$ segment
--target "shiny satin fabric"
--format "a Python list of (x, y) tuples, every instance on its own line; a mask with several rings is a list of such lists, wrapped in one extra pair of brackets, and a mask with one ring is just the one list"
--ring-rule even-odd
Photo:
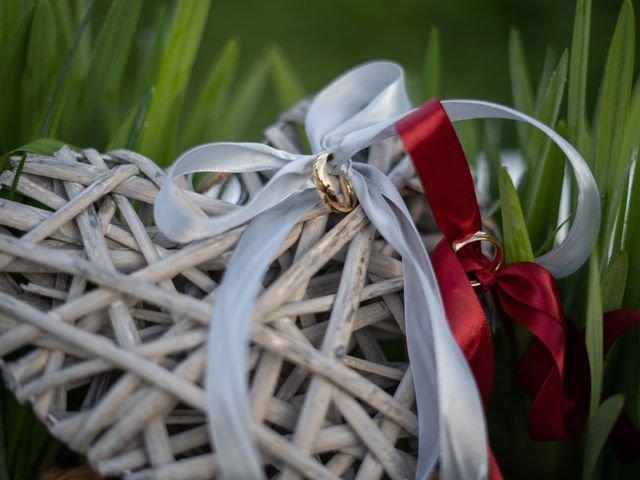
[[(439, 460), (441, 477), (446, 480), (483, 478), (487, 476), (487, 440), (481, 399), (471, 372), (448, 327), (438, 286), (426, 251), (399, 193), (385, 174), (371, 165), (350, 161), (354, 154), (374, 143), (396, 134), (395, 123), (411, 112), (401, 67), (389, 62), (372, 62), (353, 69), (331, 83), (315, 97), (308, 111), (305, 127), (313, 151), (312, 155), (296, 155), (256, 143), (218, 143), (199, 146), (182, 154), (171, 168), (155, 203), (156, 222), (163, 233), (174, 240), (185, 242), (216, 235), (247, 222), (251, 222), (233, 253), (223, 280), (209, 329), (209, 353), (205, 383), (208, 399), (208, 424), (223, 474), (228, 479), (264, 479), (258, 451), (251, 433), (248, 396), (247, 361), (252, 314), (264, 273), (282, 240), (306, 211), (318, 203), (319, 198), (311, 179), (311, 164), (320, 153), (332, 153), (331, 173), (343, 175), (351, 182), (362, 208), (383, 237), (401, 254), (404, 266), (405, 330), (416, 392), (419, 423), (419, 455), (416, 479), (428, 478)], [(275, 170), (273, 177), (249, 203), (209, 218), (191, 205), (174, 180), (196, 172), (242, 172)], [(558, 248), (539, 260), (559, 274), (569, 274), (591, 250), (593, 235), (583, 233), (593, 231), (598, 195), (589, 170), (575, 150), (554, 138), (551, 129), (541, 126), (568, 155), (577, 176), (580, 202), (569, 236)], [(516, 118), (540, 127), (533, 119), (505, 107), (484, 102), (442, 102), (452, 120), (483, 117)]]

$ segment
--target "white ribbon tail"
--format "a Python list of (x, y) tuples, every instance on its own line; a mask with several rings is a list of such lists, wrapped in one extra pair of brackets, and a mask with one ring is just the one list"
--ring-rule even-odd
[(227, 480), (259, 480), (264, 478), (260, 457), (251, 434), (250, 423), (252, 418), (247, 380), (250, 329), (256, 301), (262, 285), (263, 278), (277, 251), (291, 230), (304, 214), (318, 202), (318, 193), (314, 190), (308, 190), (291, 198), (283, 204), (281, 208), (273, 209), (258, 216), (252, 221), (241, 238), (231, 258), (222, 283), (212, 317), (208, 337), (208, 362), (205, 383), (207, 394), (209, 428), (223, 475)]
[(415, 379), (416, 402), (419, 406), (419, 451), (417, 479), (429, 479), (440, 452), (440, 476), (445, 479), (471, 479), (486, 478), (488, 469), (487, 444), (482, 402), (472, 373), (467, 362), (450, 332), (436, 279), (424, 245), (400, 195), (389, 179), (374, 167), (364, 164), (354, 164), (351, 180), (363, 208), (380, 233), (402, 257), (404, 269), (405, 320), (407, 344), (411, 361), (410, 365)]

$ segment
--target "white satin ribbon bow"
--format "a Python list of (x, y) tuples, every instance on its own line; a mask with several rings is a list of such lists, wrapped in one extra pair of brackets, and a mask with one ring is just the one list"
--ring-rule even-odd
[[(482, 403), (472, 374), (448, 327), (437, 283), (425, 248), (400, 195), (386, 175), (370, 164), (351, 162), (353, 155), (374, 143), (396, 134), (394, 124), (412, 110), (405, 90), (403, 69), (391, 62), (371, 62), (349, 71), (331, 83), (314, 98), (306, 116), (305, 127), (313, 155), (292, 154), (258, 143), (219, 143), (202, 145), (186, 152), (175, 161), (157, 198), (154, 211), (157, 225), (165, 235), (177, 241), (186, 242), (213, 236), (250, 221), (230, 260), (221, 285), (209, 328), (209, 352), (205, 383), (208, 400), (208, 424), (224, 478), (243, 480), (264, 478), (260, 457), (251, 434), (247, 366), (252, 314), (263, 279), (272, 258), (286, 236), (305, 213), (320, 201), (311, 177), (312, 162), (322, 153), (332, 153), (331, 173), (343, 175), (350, 182), (367, 216), (387, 242), (402, 256), (404, 268), (405, 331), (416, 394), (419, 423), (419, 454), (416, 479), (429, 478), (438, 459), (443, 480), (487, 478), (487, 439)], [(589, 255), (599, 224), (599, 200), (594, 180), (587, 166), (575, 149), (552, 130), (526, 115), (500, 105), (477, 101), (450, 101), (442, 103), (452, 121), (474, 118), (504, 118), (525, 121), (542, 130), (566, 153), (575, 173), (579, 190), (579, 201), (572, 228), (563, 243), (537, 261), (558, 276), (567, 275), (579, 267)], [(190, 208), (174, 179), (197, 172), (255, 172), (276, 170), (274, 176), (249, 203), (221, 215), (208, 218)]]

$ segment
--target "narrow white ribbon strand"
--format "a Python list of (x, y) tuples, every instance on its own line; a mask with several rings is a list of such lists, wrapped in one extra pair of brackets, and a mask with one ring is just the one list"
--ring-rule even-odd
[[(196, 147), (179, 157), (171, 169), (155, 203), (156, 222), (166, 236), (184, 242), (216, 235), (247, 222), (251, 222), (235, 250), (226, 271), (210, 324), (208, 368), (205, 380), (208, 397), (209, 427), (224, 477), (231, 479), (263, 479), (264, 475), (250, 427), (251, 415), (248, 400), (247, 359), (252, 314), (264, 274), (278, 247), (295, 224), (319, 199), (310, 178), (312, 161), (321, 153), (333, 153), (332, 173), (344, 175), (352, 184), (365, 213), (381, 234), (403, 258), (405, 287), (405, 324), (410, 362), (415, 384), (419, 423), (419, 457), (416, 479), (429, 478), (439, 456), (441, 477), (446, 480), (487, 478), (487, 443), (482, 405), (471, 371), (449, 330), (437, 284), (424, 246), (399, 194), (386, 175), (370, 165), (350, 162), (354, 154), (376, 142), (396, 134), (394, 124), (410, 111), (401, 67), (390, 62), (374, 62), (357, 67), (335, 80), (316, 96), (308, 111), (305, 126), (314, 155), (295, 155), (260, 144), (217, 143)], [(599, 204), (595, 183), (584, 161), (573, 148), (550, 129), (530, 117), (500, 105), (474, 101), (442, 102), (452, 120), (491, 117), (515, 119), (530, 123), (551, 137), (568, 156), (578, 180), (579, 204), (570, 234), (560, 246), (537, 260), (557, 275), (565, 275), (578, 268), (590, 251), (599, 219)], [(255, 172), (277, 170), (271, 179), (249, 203), (226, 214), (210, 218), (192, 206), (174, 182), (178, 177), (197, 172)]]

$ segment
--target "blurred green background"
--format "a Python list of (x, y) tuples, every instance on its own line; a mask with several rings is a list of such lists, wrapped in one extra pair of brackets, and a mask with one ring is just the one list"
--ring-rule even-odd
[[(322, 0), (313, 2), (296, 0), (213, 0), (196, 67), (201, 69), (216, 56), (225, 40), (232, 37), (239, 38), (241, 46), (240, 68), (245, 71), (253, 59), (259, 57), (271, 45), (279, 46), (302, 79), (308, 93), (317, 90), (341, 72), (361, 62), (379, 58), (392, 59), (404, 65), (414, 82), (420, 76), (431, 26), (438, 26), (441, 35), (444, 97), (479, 98), (512, 104), (508, 66), (508, 40), (511, 27), (515, 27), (521, 32), (533, 78), (539, 76), (548, 44), (560, 52), (570, 44), (575, 6), (575, 0)], [(599, 78), (619, 8), (619, 1), (597, 0), (593, 2), (590, 78)], [(250, 131), (253, 136), (258, 135), (260, 126), (272, 119), (277, 108), (274, 100), (267, 96)], [(591, 107), (599, 85), (593, 81), (588, 85)]]

